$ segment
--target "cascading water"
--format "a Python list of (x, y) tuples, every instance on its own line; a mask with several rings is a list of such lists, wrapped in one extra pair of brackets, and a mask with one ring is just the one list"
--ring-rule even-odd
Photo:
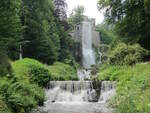
[(88, 69), (89, 67), (90, 69), (91, 65), (95, 64), (95, 56), (94, 52), (92, 48), (92, 27), (91, 22), (86, 21), (85, 23), (85, 20), (82, 24), (82, 53), (83, 57), (82, 61), (83, 59), (83, 64), (84, 68)]
[[(44, 106), (40, 108), (40, 111), (48, 113), (112, 113), (112, 109), (108, 108), (106, 102), (115, 94), (115, 90), (116, 82), (106, 81), (96, 83), (96, 82), (89, 81), (85, 81), (86, 78), (86, 80), (90, 80), (91, 72), (90, 68), (92, 67), (90, 66), (95, 64), (95, 56), (94, 52), (92, 48), (92, 23), (88, 21), (84, 21), (82, 24), (82, 53), (83, 59), (82, 59), (85, 70), (78, 70), (78, 76), (80, 80), (81, 81), (50, 81), (48, 85), (48, 87), (45, 91), (46, 99), (47, 100), (44, 104)], [(41, 113), (36, 111), (34, 112), (31, 113)]]
[[(45, 112), (48, 113), (112, 113), (113, 111), (112, 109), (108, 108), (107, 104), (104, 102), (106, 102), (115, 94), (115, 90), (116, 82), (106, 81), (102, 82), (98, 82), (101, 84), (96, 84), (92, 82), (90, 81), (50, 81), (48, 85), (48, 87), (45, 92), (47, 101), (44, 103), (44, 107), (39, 108), (42, 113)], [(31, 113), (41, 113), (41, 112), (34, 111)]]
[(90, 80), (91, 74), (91, 70), (89, 70), (81, 69), (77, 71), (78, 77), (80, 81), (84, 81), (86, 78), (86, 80)]
[(83, 102), (94, 101), (95, 98), (96, 100), (96, 91), (94, 95), (94, 90), (92, 84), (92, 82), (90, 81), (50, 81), (48, 87), (49, 85), (49, 90), (46, 90), (46, 96), (49, 102), (67, 102), (65, 103), (70, 102), (81, 102), (79, 103)]
[(116, 82), (114, 81), (103, 81), (101, 84), (101, 90), (100, 94), (99, 103), (105, 103), (110, 99), (116, 94)]

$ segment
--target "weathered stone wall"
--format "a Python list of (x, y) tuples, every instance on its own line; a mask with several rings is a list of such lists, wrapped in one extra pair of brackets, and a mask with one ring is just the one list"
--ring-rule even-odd
[[(73, 50), (75, 58), (77, 59), (75, 60), (82, 64), (82, 23), (77, 25), (76, 24), (75, 28), (70, 34), (77, 44), (75, 48), (75, 50)], [(100, 43), (100, 37), (99, 32), (96, 31), (95, 28), (96, 30), (95, 25), (95, 19), (91, 19), (86, 16), (84, 16), (84, 22), (90, 22), (92, 26), (92, 43), (94, 46), (95, 47), (99, 45)]]

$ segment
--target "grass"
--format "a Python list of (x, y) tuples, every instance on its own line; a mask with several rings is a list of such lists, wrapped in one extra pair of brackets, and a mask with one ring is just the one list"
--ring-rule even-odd
[(70, 80), (78, 80), (77, 71), (72, 67), (70, 65), (59, 62), (57, 62), (51, 66), (49, 66), (49, 71), (51, 75), (52, 80), (60, 80), (64, 81), (67, 80), (65, 81)]
[[(13, 68), (17, 76), (20, 76), (18, 77), (22, 80), (27, 79), (32, 83), (35, 83), (39, 85), (41, 87), (43, 87), (47, 85), (48, 81), (50, 81), (51, 75), (48, 70), (47, 66), (43, 64), (38, 61), (33, 59), (26, 58), (22, 60), (15, 61), (12, 66), (13, 66)], [(21, 75), (26, 75), (24, 76)]]
[[(64, 63), (58, 62), (57, 62), (50, 66), (45, 65), (35, 60), (27, 58), (24, 59), (13, 63), (11, 64), (13, 64), (13, 68), (15, 72), (19, 77), (20, 78), (22, 79), (20, 80), (29, 79), (29, 80), (36, 79), (34, 80), (41, 84), (42, 84), (41, 82), (47, 83), (48, 81), (53, 80), (78, 80), (77, 72), (76, 69), (69, 65)], [(25, 76), (19, 76), (21, 75), (27, 75)], [(38, 81), (40, 80), (46, 80), (44, 81)]]
[(98, 78), (100, 80), (105, 80), (118, 81), (117, 88), (117, 94), (115, 98), (111, 102), (113, 106), (117, 108), (117, 113), (150, 113), (150, 73), (150, 63), (144, 64), (137, 64), (134, 66), (109, 66), (105, 65), (100, 68), (100, 70)]
[(1, 109), (0, 113), (21, 113), (29, 112), (32, 108), (35, 108), (43, 104), (44, 100), (44, 91), (42, 87), (38, 86), (38, 83), (34, 82), (31, 81), (35, 80), (31, 77), (30, 69), (32, 69), (31, 65), (33, 66), (37, 65), (42, 67), (42, 64), (41, 64), (37, 61), (30, 59), (22, 59), (24, 60), (17, 61), (12, 63), (13, 73), (12, 72), (11, 76), (1, 76), (0, 79), (0, 96), (3, 98), (0, 98), (0, 107), (5, 107), (3, 111)]
[(13, 72), (10, 76), (7, 75), (8, 71), (4, 69), (1, 66), (1, 70), (4, 71), (6, 71), (6, 75), (0, 76), (0, 113), (25, 113), (30, 112), (30, 110), (39, 106), (39, 105), (43, 105), (44, 99), (44, 88), (49, 81), (52, 80), (76, 80), (78, 79), (76, 69), (75, 69), (71, 66), (70, 65), (59, 62), (57, 62), (53, 65), (49, 66), (43, 64), (38, 61), (33, 59), (25, 58), (26, 59), (16, 61), (11, 63)]

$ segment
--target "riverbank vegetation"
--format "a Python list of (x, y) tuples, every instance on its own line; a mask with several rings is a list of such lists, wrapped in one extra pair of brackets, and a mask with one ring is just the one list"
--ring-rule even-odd
[(38, 107), (39, 105), (43, 105), (44, 99), (44, 89), (50, 80), (77, 80), (76, 62), (73, 57), (73, 53), (71, 49), (74, 48), (74, 42), (69, 34), (70, 27), (67, 21), (66, 14), (66, 5), (65, 1), (61, 0), (55, 0), (55, 2), (52, 0), (18, 0), (1, 0), (0, 5), (0, 113), (28, 113), (32, 109)]
[[(73, 45), (72, 46), (73, 40), (70, 38), (69, 33), (69, 26), (68, 21), (64, 19), (67, 17), (61, 17), (62, 15), (66, 15), (66, 3), (62, 1), (64, 0), (59, 1), (57, 0), (55, 3), (51, 0), (35, 0), (37, 1), (32, 0), (28, 1), (29, 0), (17, 0), (13, 1), (7, 0), (2, 0), (0, 3), (0, 27), (0, 51), (7, 54), (8, 56), (11, 60), (15, 60), (19, 59), (19, 53), (22, 53), (23, 57), (27, 57), (35, 59), (47, 64), (52, 64), (57, 61), (62, 61), (62, 62), (67, 59), (72, 59), (72, 52), (70, 49)], [(59, 2), (61, 2), (62, 7), (61, 10), (53, 8), (56, 7), (60, 4)]]
[[(7, 73), (9, 72), (7, 66), (5, 66), (1, 67), (1, 71), (2, 69), (4, 73), (5, 71), (5, 75), (0, 75), (0, 108), (0, 113), (7, 113), (5, 112), (12, 113), (23, 113), (28, 112), (33, 108), (38, 106), (39, 105), (43, 105), (44, 99), (44, 91), (42, 87), (38, 85), (38, 81), (34, 81), (34, 78), (29, 77), (33, 75), (30, 74), (29, 76), (29, 67), (23, 67), (22, 65), (22, 68), (15, 66), (19, 64), (18, 63), (16, 64), (9, 64), (12, 71), (11, 73)], [(7, 61), (7, 63), (9, 62), (11, 61)], [(29, 61), (28, 63), (30, 63)], [(33, 81), (35, 82), (32, 82)]]
[(100, 80), (104, 80), (117, 81), (117, 93), (115, 97), (113, 99), (111, 103), (113, 107), (117, 108), (116, 111), (118, 113), (149, 113), (150, 111), (150, 94), (149, 96), (150, 88), (150, 63), (148, 62), (146, 63), (139, 63), (133, 66), (118, 66), (106, 65), (101, 67), (99, 72), (98, 79)]
[[(2, 72), (6, 73), (2, 75), (0, 75), (0, 109), (0, 113), (24, 113), (28, 112), (34, 108), (38, 107), (39, 105), (43, 105), (44, 100), (44, 87), (46, 87), (48, 82), (51, 80), (76, 80), (78, 79), (76, 70), (72, 67), (70, 65), (58, 62), (51, 66), (45, 65), (36, 60), (27, 58), (13, 62), (9, 65), (12, 71), (13, 72), (9, 73), (7, 66), (5, 66), (1, 67)], [(10, 63), (8, 60), (7, 58), (7, 63)]]
[(150, 26), (150, 20), (149, 22), (150, 12), (149, 14), (150, 2), (147, 0), (123, 0), (113, 1), (109, 0), (105, 1), (103, 0), (99, 0), (98, 5), (100, 10), (105, 10), (104, 12), (105, 16), (105, 20), (103, 24), (97, 26), (97, 30), (102, 34), (102, 42), (105, 46), (107, 45), (109, 49), (105, 52), (106, 58), (102, 63), (99, 70), (98, 77), (99, 80), (104, 80), (117, 81), (117, 93), (115, 97), (111, 100), (110, 104), (116, 109), (116, 113), (150, 113), (150, 95), (149, 97), (150, 89), (150, 64), (149, 60), (150, 54), (150, 45), (149, 47), (150, 40), (149, 38), (150, 34), (149, 30)]
[(62, 81), (73, 80), (71, 81), (75, 80), (78, 80), (77, 71), (78, 70), (76, 70), (72, 67), (67, 64), (61, 63), (62, 62), (57, 62), (53, 65), (48, 67), (49, 73), (50, 73), (52, 78), (50, 79), (53, 80), (57, 80)]

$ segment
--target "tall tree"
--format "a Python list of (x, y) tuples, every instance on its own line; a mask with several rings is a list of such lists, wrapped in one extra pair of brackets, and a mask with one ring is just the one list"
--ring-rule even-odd
[(1, 0), (0, 3), (0, 49), (1, 51), (5, 51), (9, 56), (10, 57), (13, 59), (17, 59), (19, 55), (19, 49), (18, 51), (19, 44), (20, 39), (21, 41), (22, 35), (22, 30), (21, 23), (19, 15), (20, 9), (21, 0)]
[(109, 23), (111, 23), (115, 24), (115, 28), (120, 37), (122, 37), (121, 39), (128, 43), (133, 43), (138, 42), (144, 47), (150, 50), (150, 44), (149, 46), (150, 40), (150, 31), (149, 33), (150, 25), (150, 17), (149, 8), (150, 4), (149, 0), (99, 0), (99, 7), (100, 9), (104, 9), (106, 10), (105, 15), (106, 18)]
[(66, 0), (53, 0), (54, 4), (54, 13), (56, 18), (57, 28), (59, 34), (60, 40), (60, 48), (59, 61), (63, 61), (63, 62), (67, 59), (71, 60), (72, 58), (72, 52), (71, 52), (72, 50), (70, 49), (73, 42), (74, 41), (70, 39), (72, 38), (69, 36), (69, 25), (67, 21), (67, 16), (66, 9), (67, 7)]
[(78, 24), (79, 24), (83, 21), (84, 17), (84, 7), (82, 6), (77, 6), (77, 7), (73, 9), (72, 13), (71, 13), (69, 18), (68, 19), (69, 24), (74, 28), (75, 25)]
[(57, 28), (54, 15), (54, 10), (53, 5), (51, 0), (28, 0), (23, 0), (23, 11), (22, 20), (24, 26), (25, 24), (25, 31), (23, 36), (24, 40), (27, 40), (31, 43), (24, 45), (23, 49), (25, 57), (29, 57), (37, 59), (45, 63), (51, 64), (58, 59), (59, 52), (60, 46), (59, 39), (60, 41), (59, 36), (57, 32)]

